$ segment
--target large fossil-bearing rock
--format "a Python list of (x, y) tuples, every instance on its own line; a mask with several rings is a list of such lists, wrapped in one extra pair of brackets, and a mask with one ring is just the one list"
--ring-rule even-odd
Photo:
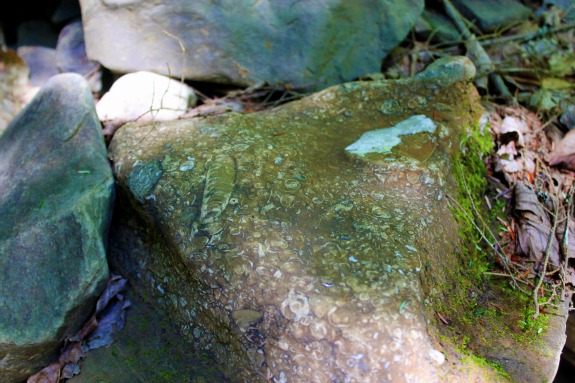
[[(134, 286), (169, 311), (184, 333), (226, 366), (233, 381), (314, 382), (401, 382), (498, 381), (498, 375), (487, 365), (481, 366), (460, 357), (438, 333), (441, 325), (434, 308), (455, 281), (446, 281), (448, 272), (457, 274), (467, 260), (460, 260), (458, 229), (446, 197), (457, 193), (451, 157), (459, 152), (459, 137), (479, 120), (478, 94), (471, 84), (475, 70), (465, 57), (438, 61), (418, 78), (391, 82), (355, 82), (333, 87), (270, 111), (254, 114), (235, 114), (144, 125), (129, 124), (120, 129), (109, 147), (125, 210), (138, 212), (120, 214), (122, 223), (114, 233), (114, 264), (130, 277)], [(551, 344), (550, 372), (528, 372), (537, 378), (554, 374), (562, 344)], [(516, 359), (526, 361), (522, 349)]]

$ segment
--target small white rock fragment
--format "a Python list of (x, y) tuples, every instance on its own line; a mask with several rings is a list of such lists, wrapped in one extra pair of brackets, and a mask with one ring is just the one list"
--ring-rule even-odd
[(197, 97), (191, 88), (185, 84), (165, 76), (145, 71), (140, 71), (124, 75), (114, 82), (109, 91), (105, 93), (96, 105), (96, 111), (101, 122), (114, 124), (118, 126), (124, 123), (135, 120), (142, 122), (155, 120), (156, 121), (174, 120), (185, 113), (189, 106), (196, 103)]
[(431, 359), (432, 359), (440, 365), (442, 365), (445, 361), (445, 357), (443, 353), (434, 349), (432, 349), (429, 351), (429, 355)]
[(389, 153), (394, 146), (398, 145), (401, 141), (399, 136), (424, 132), (435, 132), (436, 126), (432, 120), (424, 115), (415, 115), (391, 127), (373, 130), (363, 133), (357, 141), (345, 148), (348, 152), (362, 157), (370, 153)]
[(182, 164), (179, 169), (180, 171), (185, 172), (185, 171), (193, 169), (195, 166), (195, 158), (189, 157), (187, 157), (187, 161)]

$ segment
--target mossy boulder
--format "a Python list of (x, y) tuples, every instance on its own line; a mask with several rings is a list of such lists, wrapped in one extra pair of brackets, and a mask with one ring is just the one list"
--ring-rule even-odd
[[(447, 295), (459, 296), (470, 293), (451, 286), (462, 278), (481, 291), (476, 275), (465, 275), (470, 260), (450, 200), (459, 194), (454, 161), (461, 152), (460, 139), (476, 128), (482, 112), (477, 92), (471, 83), (475, 72), (469, 60), (460, 57), (438, 61), (418, 78), (407, 80), (345, 83), (266, 112), (254, 114), (234, 114), (143, 125), (127, 124), (116, 133), (109, 150), (118, 182), (121, 200), (111, 261), (152, 301), (168, 310), (185, 335), (220, 361), (234, 381), (320, 382), (495, 381), (506, 379), (484, 359), (467, 357), (455, 349), (456, 341), (444, 333), (437, 311)], [(551, 365), (562, 348), (552, 345)]]

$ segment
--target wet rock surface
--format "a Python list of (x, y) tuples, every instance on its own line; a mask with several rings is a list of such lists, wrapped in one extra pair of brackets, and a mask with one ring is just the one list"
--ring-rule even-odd
[(176, 383), (225, 383), (230, 382), (220, 372), (209, 352), (198, 350), (182, 335), (180, 330), (162, 310), (154, 308), (155, 304), (147, 303), (132, 290), (126, 296), (132, 303), (127, 312), (127, 319), (125, 327), (114, 338), (114, 343), (107, 347), (90, 350), (85, 359), (81, 364), (81, 373), (68, 380), (69, 383)]
[[(436, 293), (434, 282), (448, 268), (458, 264), (458, 229), (444, 196), (455, 192), (451, 161), (463, 129), (476, 123), (479, 117), (478, 96), (469, 81), (473, 76), (467, 60), (458, 59), (439, 62), (432, 70), (440, 70), (428, 79), (385, 82), (347, 83), (268, 112), (141, 125), (127, 124), (119, 130), (109, 148), (125, 209), (136, 209), (139, 217), (125, 218), (113, 261), (151, 298), (167, 308), (188, 338), (212, 353), (229, 368), (228, 375), (239, 381), (349, 381), (353, 382), (398, 381), (420, 381), (431, 382), (463, 380), (496, 381), (498, 375), (485, 366), (464, 365), (430, 336), (436, 323), (430, 306)], [(358, 156), (344, 150), (368, 131), (400, 125), (413, 116), (426, 115), (437, 128), (401, 135), (401, 142), (390, 150)], [(459, 73), (448, 82), (441, 72), (442, 62), (447, 73)], [(555, 346), (555, 358), (563, 345)], [(441, 86), (432, 80), (443, 79)]]
[(0, 381), (5, 382), (19, 382), (36, 372), (55, 359), (66, 337), (73, 335), (81, 328), (92, 313), (98, 296), (105, 289), (108, 272), (105, 247), (113, 203), (114, 182), (99, 122), (96, 115), (91, 92), (87, 83), (79, 74), (64, 74), (53, 77), (28, 105), (10, 124), (0, 139), (0, 217), (0, 268), (2, 275), (0, 282)]
[(313, 2), (283, 1), (240, 3), (233, 1), (214, 2), (205, 0), (192, 3), (177, 0), (159, 3), (136, 0), (126, 1), (107, 1), (81, 0), (81, 6), (88, 57), (115, 72), (124, 73), (144, 70), (177, 77), (183, 76), (191, 80), (243, 85), (253, 85), (264, 81), (272, 85), (311, 86), (319, 90), (333, 84), (352, 80), (367, 73), (379, 71), (382, 59), (403, 40), (423, 10), (424, 2), (420, 0), (371, 0), (360, 3), (325, 0)]

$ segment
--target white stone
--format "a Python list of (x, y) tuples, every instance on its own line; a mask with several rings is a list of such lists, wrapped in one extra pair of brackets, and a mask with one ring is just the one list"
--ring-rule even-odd
[(95, 107), (100, 120), (105, 123), (110, 121), (117, 125), (136, 120), (140, 122), (173, 120), (185, 113), (190, 106), (196, 103), (197, 97), (191, 88), (184, 83), (152, 72), (141, 71), (124, 75), (114, 82), (109, 91), (105, 93)]
[(434, 349), (430, 349), (429, 354), (430, 358), (432, 359), (440, 365), (442, 365), (445, 361), (445, 357), (443, 353)]

